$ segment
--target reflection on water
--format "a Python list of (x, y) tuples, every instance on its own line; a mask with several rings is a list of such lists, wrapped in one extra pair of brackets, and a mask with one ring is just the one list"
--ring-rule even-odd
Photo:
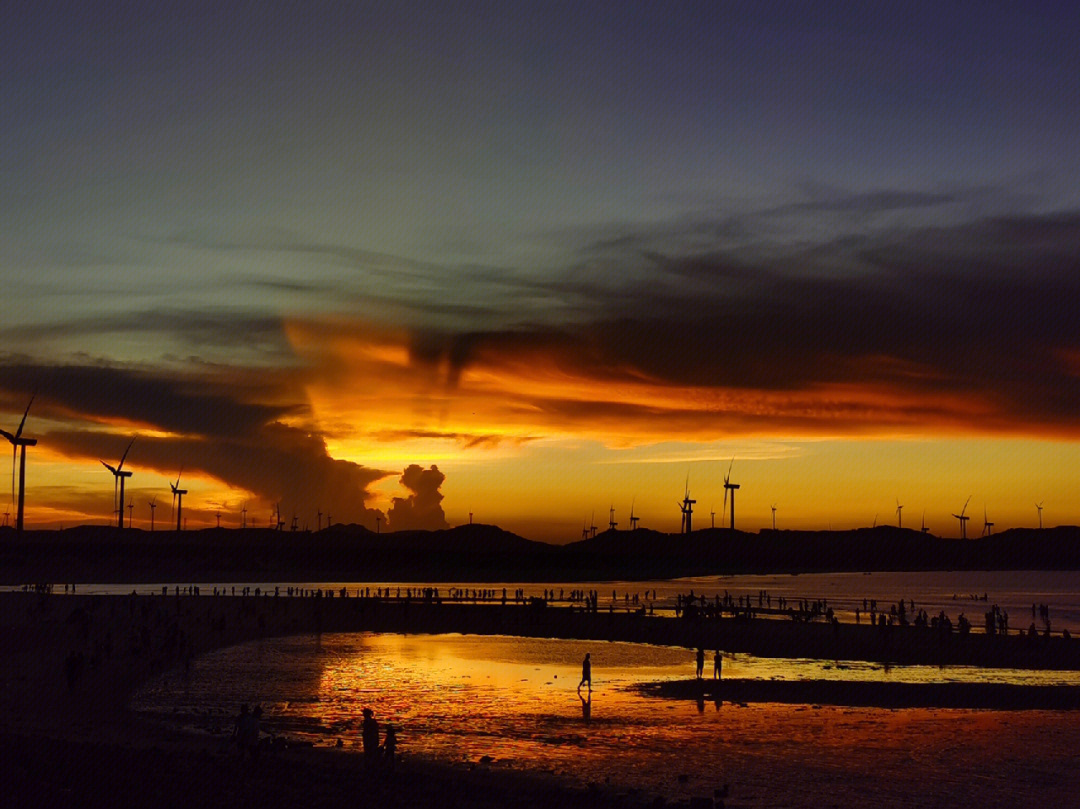
[[(263, 640), (221, 650), (196, 660), (189, 678), (160, 677), (135, 696), (134, 708), (209, 731), (227, 732), (240, 702), (261, 703), (272, 732), (325, 745), (341, 740), (345, 748), (359, 748), (362, 707), (372, 707), (380, 723), (391, 721), (399, 730), (399, 750), (443, 759), (476, 761), (488, 755), (502, 766), (518, 766), (558, 773), (583, 782), (605, 781), (678, 795), (711, 786), (723, 768), (719, 748), (709, 742), (754, 727), (769, 728), (777, 716), (789, 716), (807, 706), (736, 706), (699, 700), (698, 704), (649, 698), (628, 687), (637, 683), (694, 676), (693, 650), (632, 644), (498, 637), (385, 635), (358, 633)], [(800, 660), (767, 660), (734, 654), (724, 658), (724, 678), (851, 679), (898, 682), (989, 681), (1031, 683), (1077, 683), (1076, 672), (1032, 672), (902, 667)], [(593, 690), (578, 690), (582, 659), (587, 650), (593, 658)], [(887, 717), (890, 712), (865, 709), (861, 715)]]

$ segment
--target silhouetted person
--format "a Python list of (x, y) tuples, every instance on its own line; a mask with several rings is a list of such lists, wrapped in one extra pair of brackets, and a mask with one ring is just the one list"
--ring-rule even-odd
[(722, 677), (722, 659), (720, 651), (718, 649), (714, 655), (714, 679), (719, 681)]
[(703, 674), (705, 659), (705, 655), (703, 647), (699, 647), (696, 654), (696, 678), (700, 680), (703, 676)]
[(588, 684), (589, 691), (591, 691), (591, 662), (590, 653), (586, 653), (582, 663), (582, 677), (578, 687), (579, 690), (583, 685)]
[(257, 755), (259, 728), (259, 720), (261, 716), (261, 708), (257, 707), (249, 712), (247, 704), (242, 704), (239, 715), (236, 719), (234, 731), (239, 753), (241, 759), (249, 755), (254, 759)]
[(388, 723), (385, 730), (384, 753), (386, 768), (389, 771), (393, 771), (396, 758), (396, 731), (392, 724)]
[(247, 703), (240, 705), (239, 713), (234, 719), (233, 739), (241, 755), (243, 754), (243, 734), (249, 711)]
[(369, 708), (363, 708), (362, 737), (366, 770), (372, 771), (377, 767), (379, 747), (379, 726), (373, 715), (373, 711)]

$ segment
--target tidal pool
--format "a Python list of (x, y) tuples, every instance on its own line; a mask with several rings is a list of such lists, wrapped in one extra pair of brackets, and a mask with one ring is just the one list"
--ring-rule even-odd
[[(149, 683), (133, 698), (134, 709), (224, 740), (241, 702), (262, 705), (266, 732), (316, 744), (359, 749), (362, 708), (371, 707), (383, 727), (389, 721), (397, 728), (400, 753), (548, 772), (585, 784), (592, 782), (671, 796), (705, 794), (739, 776), (736, 762), (748, 755), (776, 757), (778, 767), (800, 760), (809, 750), (831, 745), (837, 750), (874, 748), (883, 737), (902, 748), (908, 734), (913, 748), (925, 746), (929, 738), (965, 733), (972, 751), (970, 720), (976, 711), (909, 711), (667, 700), (644, 696), (633, 685), (694, 676), (693, 650), (622, 643), (450, 635), (426, 636), (357, 633), (268, 639), (219, 650), (195, 660), (187, 677), (169, 673)], [(1076, 672), (1015, 672), (793, 660), (761, 660), (742, 655), (724, 655), (724, 678), (789, 679), (839, 678), (899, 682), (988, 680), (1027, 683), (1075, 683)], [(584, 653), (593, 657), (593, 689), (578, 690)], [(706, 655), (706, 676), (712, 673), (712, 652)], [(871, 760), (853, 756), (854, 770)], [(946, 768), (947, 756), (932, 761)]]

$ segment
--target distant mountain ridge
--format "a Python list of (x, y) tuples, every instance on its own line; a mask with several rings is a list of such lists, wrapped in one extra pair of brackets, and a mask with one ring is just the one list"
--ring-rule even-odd
[(1080, 526), (1008, 530), (992, 536), (965, 540), (941, 538), (915, 530), (884, 526), (846, 531), (764, 531), (757, 533), (708, 528), (688, 534), (666, 534), (646, 529), (604, 532), (583, 540), (559, 546), (530, 540), (492, 525), (471, 524), (435, 531), (373, 532), (361, 526), (338, 524), (318, 532), (210, 528), (180, 532), (81, 526), (59, 531), (26, 531), (21, 537), (11, 528), (0, 529), (0, 583), (14, 584), (41, 581), (161, 581), (260, 580), (353, 581), (362, 580), (470, 581), (647, 579), (697, 575), (784, 572), (966, 569), (1047, 569), (1080, 570)]

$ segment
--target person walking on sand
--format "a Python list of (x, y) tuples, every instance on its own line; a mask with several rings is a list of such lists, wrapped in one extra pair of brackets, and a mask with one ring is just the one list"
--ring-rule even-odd
[(696, 654), (696, 678), (700, 680), (703, 676), (705, 655), (703, 647), (699, 647)]
[(375, 770), (378, 761), (379, 747), (379, 726), (373, 715), (372, 708), (363, 708), (362, 741), (364, 753), (365, 769), (370, 772)]
[(719, 681), (722, 677), (722, 659), (720, 650), (716, 650), (714, 657), (714, 679)]
[(591, 692), (591, 662), (590, 653), (586, 653), (582, 663), (582, 677), (578, 687), (579, 691), (583, 685), (588, 684), (588, 688)]

